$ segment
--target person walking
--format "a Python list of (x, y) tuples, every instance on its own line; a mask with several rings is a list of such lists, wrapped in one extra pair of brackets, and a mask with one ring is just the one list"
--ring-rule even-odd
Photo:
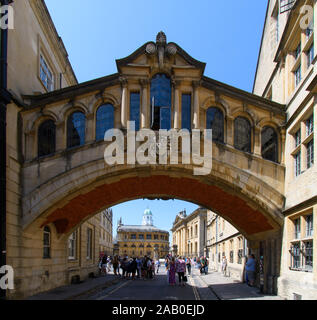
[(186, 280), (185, 282), (186, 265), (185, 261), (181, 256), (176, 262), (176, 272), (178, 273), (179, 281), (179, 286), (185, 286)]
[(117, 272), (119, 264), (118, 262), (118, 258), (116, 255), (113, 259), (113, 267), (114, 275), (117, 276)]
[(130, 265), (130, 269), (132, 273), (132, 280), (135, 280), (135, 276), (137, 269), (137, 263), (136, 258), (133, 258), (133, 259)]
[(189, 277), (191, 274), (191, 267), (192, 263), (191, 265), (191, 259), (189, 258), (187, 258), (186, 262), (187, 272)]
[(160, 273), (159, 272), (160, 266), (160, 262), (158, 259), (156, 262), (156, 274)]
[(252, 254), (248, 256), (248, 259), (246, 263), (245, 268), (247, 275), (248, 283), (247, 281), (248, 286), (249, 286), (253, 287), (255, 283), (256, 269), (256, 262), (255, 258), (253, 254)]
[(102, 273), (104, 273), (104, 275), (107, 275), (107, 257), (105, 254), (102, 259)]
[(176, 275), (176, 269), (175, 258), (173, 257), (169, 264), (169, 268), (168, 272), (169, 278), (169, 284), (173, 286), (177, 285), (176, 284), (175, 273)]
[(142, 263), (141, 258), (140, 260), (138, 256), (136, 259), (137, 265), (137, 278), (140, 278), (141, 276), (141, 269)]
[(222, 261), (222, 273), (226, 278), (227, 270), (227, 261), (226, 256), (223, 256)]

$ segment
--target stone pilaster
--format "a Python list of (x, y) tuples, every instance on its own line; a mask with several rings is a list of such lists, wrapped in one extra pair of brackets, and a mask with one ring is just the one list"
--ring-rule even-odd
[(56, 152), (66, 149), (67, 142), (67, 138), (65, 132), (67, 129), (65, 126), (65, 125), (64, 121), (58, 121), (60, 122), (56, 123)]
[(174, 96), (174, 129), (180, 129), (181, 125), (181, 113), (180, 96), (179, 89), (181, 82), (177, 80), (174, 80), (173, 82)]
[(121, 124), (122, 128), (126, 129), (127, 127), (128, 108), (128, 83), (126, 78), (120, 78), (120, 80), (122, 88), (122, 92), (121, 109)]
[(199, 129), (200, 127), (200, 114), (199, 97), (199, 93), (200, 81), (193, 81), (194, 97), (194, 118), (193, 122), (194, 126), (194, 129)]
[(150, 123), (149, 117), (149, 113), (148, 94), (148, 90), (149, 80), (147, 79), (141, 79), (140, 81), (142, 96), (141, 116), (141, 127), (142, 129), (147, 128), (149, 128), (149, 121)]
[(227, 116), (227, 144), (233, 147), (234, 145), (234, 118), (231, 116)]
[(254, 132), (254, 154), (258, 156), (261, 156), (262, 151), (261, 148), (261, 131), (260, 127), (256, 126), (255, 125)]
[(92, 113), (88, 113), (86, 117), (86, 143), (88, 143), (93, 142), (96, 138), (95, 120), (94, 114)]

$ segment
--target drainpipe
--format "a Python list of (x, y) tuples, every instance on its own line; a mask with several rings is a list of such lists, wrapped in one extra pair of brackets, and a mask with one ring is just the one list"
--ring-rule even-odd
[[(7, 105), (10, 101), (10, 95), (7, 91), (7, 53), (8, 29), (0, 29), (1, 38), (0, 39), (0, 84), (0, 267), (6, 265), (6, 111)], [(0, 299), (5, 299), (6, 295), (6, 291), (0, 288)], [(0, 0), (0, 6), (7, 5), (13, 1), (7, 0)]]

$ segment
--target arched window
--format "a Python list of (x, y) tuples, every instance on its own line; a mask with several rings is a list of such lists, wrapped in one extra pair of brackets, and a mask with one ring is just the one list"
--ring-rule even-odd
[(274, 162), (278, 162), (278, 137), (276, 132), (272, 127), (268, 126), (267, 126), (262, 129), (261, 136), (261, 150), (262, 156), (263, 158)]
[(243, 117), (237, 117), (234, 122), (234, 147), (239, 150), (246, 152), (251, 152), (251, 125), (248, 119), (247, 119)]
[(211, 107), (207, 109), (206, 118), (206, 129), (212, 129), (212, 133), (213, 141), (224, 143), (224, 117), (223, 113), (219, 108), (215, 107)]
[(54, 121), (50, 120), (47, 120), (40, 125), (38, 131), (38, 156), (40, 157), (48, 155), (55, 153), (56, 143), (56, 127)]
[(47, 226), (44, 227), (43, 238), (43, 258), (45, 259), (49, 259), (51, 256), (51, 232), (49, 227)]
[(85, 116), (82, 112), (74, 112), (74, 113), (70, 115), (67, 121), (67, 147), (70, 148), (78, 146), (84, 145), (85, 141), (85, 125), (86, 121)]
[(109, 104), (106, 104), (99, 107), (96, 114), (96, 141), (104, 140), (104, 136), (106, 131), (114, 128), (114, 109), (113, 105)]
[(158, 74), (154, 76), (151, 82), (151, 93), (150, 91), (151, 97), (151, 129), (154, 130), (165, 129), (169, 130), (171, 127), (171, 80), (164, 74)]

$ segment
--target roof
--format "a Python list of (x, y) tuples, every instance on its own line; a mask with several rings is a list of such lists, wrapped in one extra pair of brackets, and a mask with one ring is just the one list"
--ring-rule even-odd
[(154, 226), (150, 226), (136, 225), (135, 226), (131, 225), (126, 225), (128, 226), (122, 226), (118, 227), (117, 232), (157, 232), (169, 234), (169, 232), (155, 227)]

